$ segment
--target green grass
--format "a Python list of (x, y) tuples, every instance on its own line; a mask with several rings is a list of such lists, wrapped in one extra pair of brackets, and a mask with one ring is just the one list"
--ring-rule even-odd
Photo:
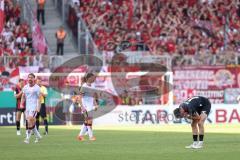
[[(204, 160), (208, 159), (213, 160), (223, 160), (227, 159), (234, 160), (239, 160), (240, 152), (240, 134), (239, 125), (221, 125), (215, 126), (209, 125), (206, 129), (208, 132), (205, 137), (205, 144), (204, 148), (199, 150), (185, 149), (184, 146), (191, 143), (191, 135), (189, 125), (178, 125), (176, 126), (171, 125), (167, 126), (141, 126), (133, 128), (129, 126), (120, 127), (96, 127), (94, 133), (97, 138), (97, 141), (93, 142), (88, 141), (80, 142), (75, 139), (79, 131), (79, 126), (72, 127), (54, 126), (50, 126), (50, 133), (48, 136), (44, 136), (41, 142), (37, 144), (32, 143), (27, 145), (23, 143), (24, 136), (15, 136), (15, 128), (11, 127), (0, 127), (0, 160), (26, 160), (30, 159), (39, 160), (91, 160), (153, 160)], [(212, 133), (215, 131), (220, 133)], [(34, 139), (32, 136), (32, 142)]]

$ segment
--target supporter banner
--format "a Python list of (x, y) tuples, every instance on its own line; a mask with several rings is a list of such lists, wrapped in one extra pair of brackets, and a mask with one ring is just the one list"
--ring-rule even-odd
[[(19, 71), (20, 75), (22, 73), (38, 73), (39, 69), (39, 66), (35, 66), (21, 67), (19, 65)], [(25, 76), (24, 78), (26, 78)]]
[[(47, 45), (46, 40), (43, 33), (42, 32), (39, 24), (36, 18), (33, 18), (32, 33), (33, 43), (33, 47), (38, 53), (45, 54), (47, 51)], [(35, 17), (34, 15), (33, 17)]]
[[(176, 105), (171, 107), (159, 106), (148, 105), (144, 105), (142, 106), (131, 107), (127, 106), (119, 106), (109, 113), (98, 118), (94, 120), (94, 124), (97, 125), (152, 125), (175, 124), (186, 124), (190, 123), (190, 120), (186, 119), (175, 119), (173, 115), (173, 109), (177, 107)], [(206, 123), (214, 124), (233, 123), (240, 123), (240, 106), (238, 105), (234, 105), (218, 104), (212, 106), (211, 112), (206, 121)]]
[(1, 75), (0, 73), (0, 90), (3, 91), (10, 91), (14, 88), (16, 83), (18, 82), (19, 76), (19, 71), (18, 67), (16, 68), (2, 67), (2, 71), (0, 71)]
[(173, 71), (173, 79), (175, 102), (177, 104), (185, 100), (189, 97), (196, 95), (200, 95), (203, 96), (210, 98), (211, 102), (214, 103), (223, 103), (224, 101), (224, 90), (227, 88), (237, 88), (239, 85), (239, 68), (227, 68), (224, 66), (205, 66), (201, 67), (192, 67), (174, 68)]

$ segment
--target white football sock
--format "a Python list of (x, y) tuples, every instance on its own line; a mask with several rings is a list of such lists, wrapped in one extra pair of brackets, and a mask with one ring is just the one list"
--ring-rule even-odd
[(87, 126), (89, 137), (90, 138), (94, 137), (93, 136), (93, 132), (91, 126)]
[(83, 124), (81, 130), (79, 134), (79, 136), (83, 136), (85, 133), (87, 129), (88, 128), (84, 125), (86, 124)]
[(38, 130), (37, 129), (36, 125), (33, 130), (34, 134), (37, 138), (40, 138), (41, 136)]
[(32, 132), (32, 130), (28, 129), (27, 133), (27, 137), (25, 138), (30, 139)]

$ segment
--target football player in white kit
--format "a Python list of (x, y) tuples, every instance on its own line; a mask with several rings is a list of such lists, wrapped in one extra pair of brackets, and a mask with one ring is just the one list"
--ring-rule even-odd
[(95, 87), (91, 84), (95, 81), (96, 76), (92, 73), (87, 73), (85, 77), (84, 78), (83, 83), (80, 90), (79, 105), (81, 108), (82, 112), (84, 115), (84, 122), (82, 126), (81, 130), (77, 138), (79, 139), (77, 140), (83, 141), (85, 133), (88, 132), (89, 138), (89, 140), (94, 141), (97, 139), (93, 136), (92, 126), (93, 118), (93, 111), (96, 111), (98, 107), (97, 98), (97, 94), (98, 93), (94, 92)]
[(28, 76), (28, 84), (23, 87), (22, 92), (23, 92), (21, 100), (21, 106), (22, 108), (25, 101), (26, 107), (25, 115), (28, 122), (28, 129), (26, 139), (23, 141), (28, 144), (32, 133), (32, 130), (36, 137), (35, 143), (36, 143), (42, 138), (35, 125), (36, 121), (36, 118), (37, 114), (40, 110), (40, 87), (36, 84), (35, 83), (35, 75), (32, 73), (31, 72)]

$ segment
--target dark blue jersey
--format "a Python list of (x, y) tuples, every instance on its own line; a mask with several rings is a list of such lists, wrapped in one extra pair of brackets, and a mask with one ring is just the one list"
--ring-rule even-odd
[(193, 115), (199, 115), (204, 112), (208, 115), (210, 111), (211, 107), (211, 103), (210, 102), (207, 98), (200, 96), (195, 96), (197, 97), (193, 97), (189, 99), (182, 103), (182, 105), (181, 105), (185, 112), (186, 112), (190, 115), (192, 116)]

